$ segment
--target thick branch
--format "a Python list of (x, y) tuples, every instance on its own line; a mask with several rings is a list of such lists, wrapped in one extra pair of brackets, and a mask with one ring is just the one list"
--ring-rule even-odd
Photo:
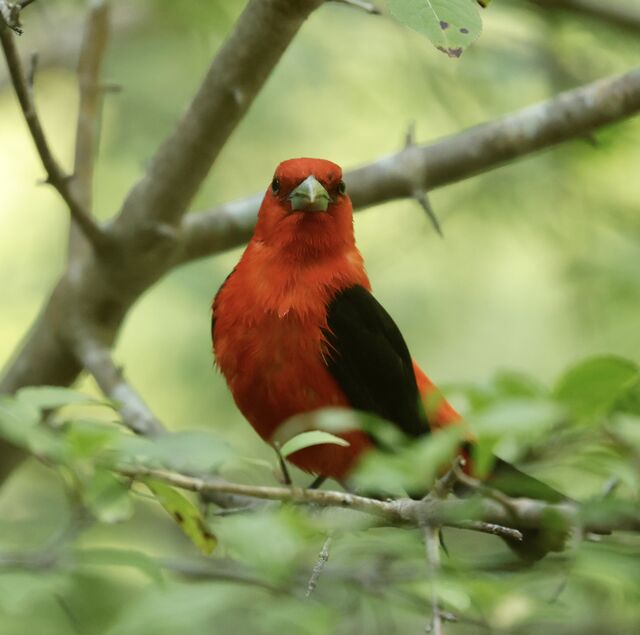
[(160, 148), (152, 161), (147, 173), (128, 195), (121, 213), (120, 225), (129, 223), (133, 217), (139, 221), (156, 221), (171, 224), (178, 220), (195, 194), (230, 135), (244, 115), (295, 35), (311, 12), (322, 4), (324, 0), (251, 0), (236, 23), (234, 31), (217, 54), (196, 95), (173, 132)]
[(625, 4), (616, 0), (605, 1), (601, 0), (528, 0), (532, 3), (546, 9), (558, 9), (595, 19), (603, 23), (630, 31), (637, 35), (640, 30), (640, 6), (633, 7), (629, 4)]
[[(493, 122), (483, 124), (427, 145), (410, 146), (400, 152), (347, 173), (345, 178), (355, 210), (401, 198), (413, 198), (416, 192), (443, 186), (495, 168), (513, 160), (571, 139), (579, 138), (600, 127), (640, 112), (640, 68), (623, 75), (605, 79), (561, 94), (553, 99), (523, 109)], [(184, 218), (183, 227), (185, 240), (182, 261), (188, 261), (237, 246), (250, 237), (261, 195), (257, 195), (222, 205), (206, 213), (191, 213)]]
[(59, 193), (67, 205), (74, 220), (92, 245), (99, 251), (103, 251), (109, 244), (108, 236), (94, 221), (72, 192), (68, 176), (64, 172), (53, 155), (36, 111), (31, 88), (28, 84), (16, 46), (14, 34), (5, 26), (0, 23), (0, 40), (5, 55), (13, 86), (25, 119), (44, 167), (47, 173), (47, 180)]

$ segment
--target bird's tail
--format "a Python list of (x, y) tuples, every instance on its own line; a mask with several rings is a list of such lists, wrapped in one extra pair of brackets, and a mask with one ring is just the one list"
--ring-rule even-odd
[[(548, 485), (523, 472), (504, 460), (497, 458), (490, 476), (484, 481), (488, 485), (511, 497), (517, 498), (524, 497), (552, 503), (558, 503), (569, 499)], [(550, 514), (548, 518), (543, 519), (545, 525), (538, 528), (527, 528), (517, 527), (523, 535), (522, 541), (504, 538), (508, 545), (520, 558), (527, 562), (535, 562), (550, 552), (563, 551), (568, 535), (566, 529), (559, 519)], [(419, 392), (422, 399), (431, 432), (453, 425), (465, 425), (461, 416), (449, 403), (414, 360), (414, 371)], [(468, 462), (465, 470), (472, 475), (473, 469), (472, 448), (475, 438), (469, 430), (465, 430), (464, 436), (465, 440), (460, 452)], [(461, 485), (454, 490), (458, 495), (467, 496), (473, 492), (469, 488)]]
[[(531, 563), (541, 559), (550, 552), (558, 552), (564, 550), (569, 534), (566, 525), (556, 514), (550, 513), (541, 519), (541, 526), (534, 528), (518, 527), (523, 537), (521, 541), (504, 537), (505, 542), (523, 561)], [(552, 503), (567, 502), (568, 498), (548, 485), (521, 471), (509, 463), (498, 458), (495, 463), (494, 468), (485, 483), (489, 486), (511, 497), (516, 498), (524, 497)]]

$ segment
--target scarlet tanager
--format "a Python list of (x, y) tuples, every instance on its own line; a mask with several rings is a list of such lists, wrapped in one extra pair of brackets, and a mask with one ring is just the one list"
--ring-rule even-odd
[[(438, 395), (437, 389), (414, 361), (397, 326), (372, 293), (362, 257), (355, 244), (351, 203), (339, 166), (327, 160), (299, 158), (280, 163), (261, 204), (254, 233), (241, 258), (213, 300), (212, 338), (216, 361), (240, 410), (266, 443), (273, 443), (280, 427), (293, 416), (327, 407), (346, 407), (372, 413), (398, 426), (408, 437), (420, 437), (435, 429), (460, 422), (460, 416), (442, 396), (433, 407), (425, 408), (429, 397)], [(360, 457), (375, 445), (367, 433), (359, 429), (339, 433), (350, 445), (323, 444), (307, 447), (290, 455), (287, 459), (306, 472), (345, 481)], [(502, 472), (505, 492), (556, 501), (563, 499), (556, 491), (498, 459), (495, 473)], [(538, 539), (536, 530), (527, 535), (535, 559), (554, 546), (533, 545)]]

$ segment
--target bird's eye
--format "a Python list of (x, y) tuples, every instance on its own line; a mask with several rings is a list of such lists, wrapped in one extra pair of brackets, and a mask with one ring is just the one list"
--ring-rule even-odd
[(346, 186), (344, 182), (344, 181), (341, 180), (338, 185), (337, 188), (338, 193), (340, 194), (344, 194), (346, 191)]
[(271, 188), (273, 193), (276, 194), (279, 192), (280, 188), (280, 182), (278, 178), (274, 177), (272, 182), (271, 184)]

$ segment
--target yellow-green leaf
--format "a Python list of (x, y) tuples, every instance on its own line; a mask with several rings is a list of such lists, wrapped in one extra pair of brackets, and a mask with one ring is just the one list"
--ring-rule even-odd
[(333, 444), (345, 447), (349, 445), (349, 442), (342, 438), (327, 432), (319, 430), (314, 430), (301, 433), (288, 440), (280, 449), (281, 454), (285, 457), (295, 452), (308, 447), (324, 444)]
[(209, 529), (199, 509), (177, 490), (159, 481), (147, 478), (142, 480), (165, 510), (172, 516), (186, 535), (201, 552), (207, 555), (213, 552), (217, 544), (217, 539)]

